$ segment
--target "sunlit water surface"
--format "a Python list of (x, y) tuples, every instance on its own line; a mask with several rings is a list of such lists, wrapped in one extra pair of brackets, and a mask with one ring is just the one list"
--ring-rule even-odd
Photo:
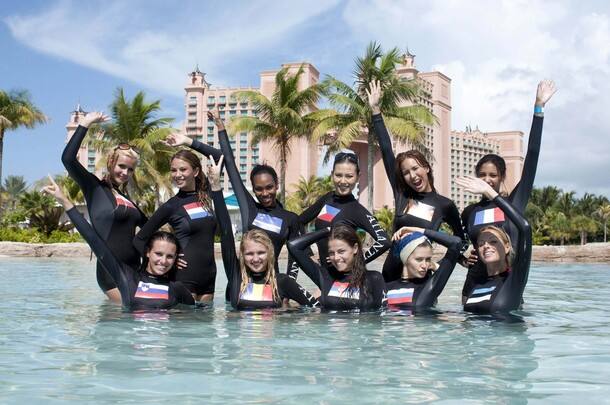
[[(592, 404), (610, 402), (610, 318), (607, 309), (610, 292), (610, 265), (536, 265), (532, 269), (519, 322), (500, 321), (464, 315), (458, 302), (465, 271), (458, 266), (437, 307), (440, 314), (414, 317), (406, 313), (332, 314), (308, 311), (239, 313), (231, 310), (218, 293), (213, 307), (164, 313), (130, 314), (107, 302), (96, 286), (93, 263), (80, 259), (34, 259), (0, 258), (0, 403), (104, 402), (149, 403), (402, 403), (433, 401), (448, 403), (571, 403), (584, 400)], [(226, 281), (220, 262), (216, 291), (223, 291)]]

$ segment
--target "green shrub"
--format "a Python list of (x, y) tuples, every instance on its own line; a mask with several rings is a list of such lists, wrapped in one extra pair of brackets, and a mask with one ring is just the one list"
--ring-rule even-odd
[(2, 227), (0, 230), (0, 241), (6, 241), (30, 243), (61, 243), (82, 242), (83, 240), (78, 233), (71, 233), (63, 231), (55, 230), (47, 237), (41, 232), (36, 229), (31, 228), (27, 229), (23, 229), (12, 227)]

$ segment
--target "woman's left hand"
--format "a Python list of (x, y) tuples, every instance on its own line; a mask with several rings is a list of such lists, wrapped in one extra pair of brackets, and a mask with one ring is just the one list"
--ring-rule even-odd
[(424, 233), (425, 229), (424, 228), (416, 227), (410, 227), (404, 226), (394, 233), (391, 240), (393, 241), (397, 241), (401, 239), (411, 233), (416, 232)]
[(210, 163), (208, 166), (208, 178), (210, 185), (212, 191), (217, 191), (221, 190), (220, 179), (220, 175), (222, 168), (222, 164), (224, 160), (224, 155), (221, 156), (217, 163), (215, 163), (213, 157), (209, 156)]

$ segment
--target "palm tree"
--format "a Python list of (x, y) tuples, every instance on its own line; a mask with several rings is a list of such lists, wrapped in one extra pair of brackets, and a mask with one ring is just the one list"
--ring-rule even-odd
[(30, 226), (38, 229), (48, 237), (54, 230), (66, 231), (71, 229), (71, 225), (65, 224), (60, 224), (59, 220), (64, 210), (61, 206), (57, 206), (55, 200), (51, 197), (38, 191), (33, 191), (29, 192), (24, 192), (20, 197), (20, 204), (23, 208), (30, 223)]
[(544, 217), (546, 217), (545, 221), (547, 229), (548, 234), (551, 239), (555, 241), (560, 240), (560, 245), (564, 245), (565, 240), (570, 237), (570, 223), (568, 219), (564, 213), (559, 211), (553, 210), (549, 210)]
[[(131, 101), (126, 99), (122, 88), (118, 88), (113, 102), (110, 107), (113, 121), (100, 127), (92, 126), (91, 132), (102, 129), (104, 135), (92, 141), (98, 150), (106, 151), (120, 143), (127, 143), (137, 148), (140, 154), (140, 160), (135, 172), (134, 192), (138, 200), (145, 200), (147, 192), (154, 192), (156, 205), (160, 204), (161, 190), (171, 194), (171, 182), (168, 176), (169, 170), (169, 159), (175, 151), (171, 148), (161, 143), (171, 131), (169, 124), (174, 120), (170, 118), (157, 118), (156, 114), (160, 111), (160, 99), (149, 103), (145, 99), (145, 94), (140, 90)], [(98, 164), (105, 166), (106, 162), (103, 158)]]
[(595, 221), (591, 217), (581, 214), (579, 214), (572, 218), (570, 222), (571, 228), (575, 231), (580, 235), (580, 244), (584, 246), (587, 242), (587, 237), (589, 233), (594, 233), (597, 229), (597, 225)]
[(531, 196), (530, 201), (537, 206), (544, 212), (550, 208), (555, 205), (562, 193), (561, 189), (553, 186), (547, 186), (541, 189), (534, 188)]
[(385, 206), (380, 209), (375, 211), (374, 214), (377, 219), (379, 223), (388, 234), (392, 235), (393, 230), (394, 218), (394, 210)]
[(2, 186), (0, 186), (0, 191), (3, 195), (3, 205), (5, 202), (7, 206), (4, 208), (14, 209), (16, 205), (21, 194), (25, 192), (27, 187), (27, 183), (25, 181), (23, 176), (17, 176), (11, 175), (4, 179), (4, 182)]
[[(80, 204), (84, 203), (84, 196), (82, 191), (80, 187), (76, 181), (71, 177), (67, 175), (59, 175), (54, 177), (54, 181), (61, 187), (64, 194), (75, 204)], [(45, 180), (45, 184), (47, 183)]]
[(21, 127), (32, 128), (37, 124), (46, 123), (47, 119), (43, 113), (31, 102), (29, 94), (25, 90), (7, 92), (0, 90), (0, 183), (2, 179), (2, 169), (3, 147), (4, 134), (6, 130), (13, 130)]
[[(383, 90), (383, 94), (380, 105), (388, 129), (395, 137), (430, 156), (424, 145), (424, 127), (435, 123), (435, 118), (429, 110), (417, 104), (419, 88), (415, 80), (407, 80), (396, 75), (396, 67), (402, 62), (398, 48), (394, 48), (383, 54), (380, 44), (373, 42), (368, 45), (364, 57), (356, 58), (356, 67), (353, 74), (355, 79), (353, 88), (329, 75), (323, 82), (324, 91), (334, 109), (324, 109), (311, 114), (311, 118), (318, 123), (312, 135), (315, 140), (324, 138), (329, 147), (323, 161), (328, 162), (331, 155), (342, 149), (347, 148), (356, 140), (367, 134), (368, 151), (367, 170), (369, 174), (373, 173), (374, 158), (378, 147), (373, 131), (372, 114), (366, 94), (372, 81), (379, 81)], [(368, 175), (368, 205), (372, 210), (374, 193), (373, 184), (373, 175)], [(336, 132), (328, 138), (328, 132)]]
[(334, 189), (334, 186), (330, 182), (330, 189), (327, 178), (317, 177), (315, 175), (311, 175), (308, 180), (301, 176), (297, 184), (292, 184), (295, 190), (288, 198), (286, 202), (287, 209), (296, 213), (299, 214), (307, 207), (311, 206), (323, 195)]
[(599, 208), (595, 211), (595, 215), (599, 218), (600, 218), (603, 224), (604, 234), (604, 242), (607, 242), (607, 225), (608, 221), (610, 218), (610, 204), (606, 203), (598, 207)]
[(247, 131), (253, 133), (252, 143), (257, 144), (262, 141), (269, 141), (279, 153), (280, 169), (280, 201), (284, 202), (286, 194), (286, 172), (287, 160), (290, 154), (291, 141), (297, 138), (308, 137), (309, 130), (307, 113), (314, 109), (321, 92), (321, 85), (313, 85), (299, 92), (298, 85), (300, 76), (305, 72), (302, 65), (294, 75), (290, 75), (287, 68), (282, 69), (275, 75), (275, 89), (270, 99), (256, 91), (239, 91), (234, 93), (236, 99), (250, 102), (256, 112), (256, 116), (245, 116), (235, 117), (228, 123), (232, 133)]

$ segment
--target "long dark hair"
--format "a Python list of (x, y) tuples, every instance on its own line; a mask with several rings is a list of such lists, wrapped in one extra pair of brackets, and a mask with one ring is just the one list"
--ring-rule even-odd
[[(163, 231), (155, 231), (152, 235), (148, 240), (145, 245), (145, 253), (149, 253), (153, 246), (156, 241), (164, 241), (176, 245), (176, 258), (172, 267), (166, 274), (175, 271), (178, 259), (178, 255), (181, 253), (181, 249), (177, 239), (174, 234), (169, 232)], [(143, 272), (146, 270), (149, 261), (146, 254), (145, 254), (142, 261), (142, 264), (140, 268)]]
[(357, 245), (358, 251), (352, 263), (351, 273), (352, 275), (351, 280), (348, 286), (348, 291), (354, 291), (357, 287), (364, 295), (368, 295), (365, 289), (365, 280), (367, 271), (361, 242), (356, 232), (352, 227), (345, 225), (337, 225), (332, 228), (328, 240), (339, 240), (343, 241), (351, 246)]
[(170, 162), (177, 158), (186, 162), (194, 169), (199, 169), (199, 173), (195, 178), (195, 189), (197, 193), (199, 201), (206, 210), (213, 213), (212, 202), (209, 193), (210, 187), (209, 182), (203, 171), (200, 159), (192, 152), (188, 150), (180, 150), (173, 155)]
[(395, 169), (395, 180), (399, 190), (404, 191), (409, 196), (416, 194), (416, 191), (411, 188), (406, 182), (402, 174), (401, 166), (404, 161), (409, 158), (413, 159), (421, 166), (428, 169), (427, 178), (428, 176), (428, 183), (430, 184), (432, 191), (436, 192), (432, 167), (424, 155), (419, 150), (409, 150), (398, 154), (396, 158)]

